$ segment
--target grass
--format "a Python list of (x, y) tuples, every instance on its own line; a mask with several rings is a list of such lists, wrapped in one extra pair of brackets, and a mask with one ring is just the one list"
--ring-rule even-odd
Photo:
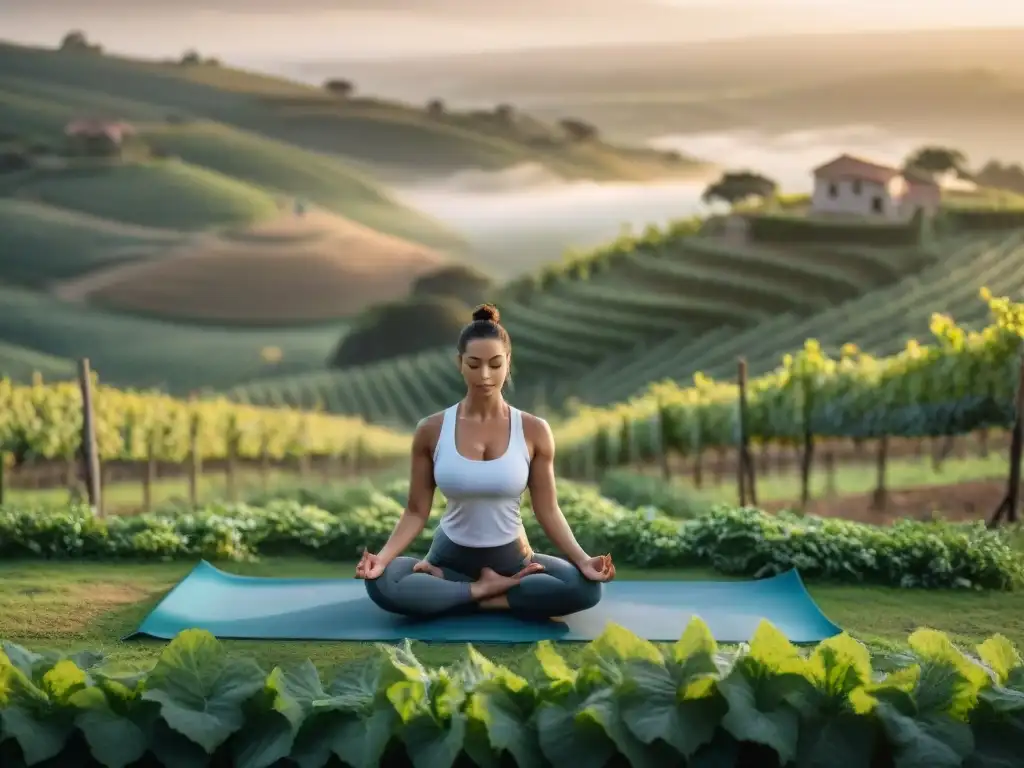
[[(187, 574), (195, 563), (99, 564), (76, 562), (53, 563), (8, 561), (0, 564), (0, 638), (32, 648), (97, 649), (120, 661), (152, 660), (165, 644), (151, 641), (122, 642), (118, 639), (132, 631), (170, 588)], [(966, 644), (979, 642), (999, 631), (1020, 647), (1024, 646), (1024, 593), (987, 593), (910, 590), (811, 583), (807, 588), (826, 615), (855, 637), (875, 647), (899, 647), (917, 627), (929, 627), (949, 633), (955, 642)], [(240, 641), (225, 641), (230, 651), (253, 656), (266, 666), (311, 659), (322, 669), (375, 653), (373, 643)], [(302, 559), (267, 559), (259, 563), (224, 566), (229, 571), (243, 574), (282, 577), (352, 577), (354, 563), (328, 563)], [(621, 568), (618, 572), (619, 579), (722, 579), (707, 571), (656, 571)], [(418, 657), (431, 664), (445, 664), (462, 652), (464, 645), (415, 644)], [(479, 645), (487, 656), (514, 665), (529, 648), (519, 645)], [(570, 659), (580, 651), (580, 646), (566, 645), (560, 648)]]
[(20, 381), (28, 381), (37, 373), (48, 379), (67, 379), (76, 375), (76, 367), (74, 361), (49, 355), (32, 350), (5, 343), (0, 341), (0, 376)]
[(0, 279), (7, 282), (37, 288), (43, 288), (56, 281), (72, 278), (94, 270), (158, 255), (168, 248), (181, 243), (185, 239), (181, 233), (162, 230), (135, 227), (30, 200), (0, 198), (0, 241), (4, 256), (0, 268)]
[(17, 193), (50, 205), (75, 211), (113, 222), (184, 232), (253, 223), (277, 215), (277, 205), (272, 196), (257, 188), (210, 170), (175, 160), (161, 160), (144, 163), (119, 164), (83, 169), (74, 169), (44, 173), (23, 186)]
[[(1009, 464), (1007, 455), (1000, 450), (985, 457), (952, 458), (945, 461), (937, 471), (933, 466), (930, 457), (890, 459), (887, 463), (886, 474), (887, 487), (891, 490), (905, 488), (950, 485), (978, 480), (995, 479), (1002, 480), (1007, 477)], [(837, 496), (860, 495), (873, 492), (877, 484), (877, 472), (872, 459), (867, 459), (864, 464), (837, 465), (834, 477)], [(758, 474), (757, 479), (758, 502), (797, 501), (800, 495), (800, 478), (797, 470), (786, 474)], [(736, 503), (735, 483), (730, 475), (728, 484), (719, 489), (705, 489), (701, 494), (713, 501)], [(827, 474), (818, 463), (811, 473), (811, 498), (825, 498), (827, 485)], [(677, 482), (692, 488), (691, 481), (681, 478)]]
[[(928, 459), (900, 458), (890, 460), (887, 469), (889, 491), (918, 487), (939, 487), (986, 479), (1005, 480), (1008, 464), (1005, 454), (994, 454), (986, 458), (973, 457), (948, 459), (937, 472)], [(239, 497), (245, 499), (251, 494), (277, 489), (284, 491), (295, 486), (299, 479), (293, 470), (273, 469), (264, 477), (256, 470), (242, 470), (235, 476)], [(110, 482), (103, 487), (104, 509), (111, 514), (125, 514), (140, 511), (143, 501), (142, 477), (136, 481)], [(758, 502), (799, 501), (800, 483), (798, 470), (783, 474), (757, 475)], [(875, 489), (874, 467), (856, 464), (841, 464), (836, 467), (835, 479), (837, 496), (868, 494)], [(6, 488), (4, 496), (5, 502), (15, 504), (60, 504), (68, 501), (68, 490), (63, 488), (25, 489)], [(183, 477), (159, 477), (151, 487), (152, 501), (155, 506), (188, 498), (187, 478)], [(687, 479), (675, 481), (694, 492), (696, 498), (710, 502), (737, 503), (735, 484), (731, 473), (722, 486), (694, 490)], [(207, 472), (200, 481), (199, 494), (202, 504), (226, 499), (226, 485), (224, 474)], [(825, 498), (825, 473), (818, 469), (812, 473), (812, 498)], [(304, 489), (329, 488), (335, 483), (315, 477), (302, 482)]]
[[(347, 327), (344, 321), (288, 328), (236, 329), (146, 319), (67, 304), (55, 298), (22, 289), (0, 286), (0, 341), (62, 358), (88, 357), (101, 378), (109, 384), (125, 387), (160, 387), (180, 396), (205, 387), (226, 388), (244, 380), (278, 371), (302, 372), (321, 368)], [(282, 356), (279, 363), (265, 363), (262, 354), (268, 348), (280, 349)]]
[(194, 164), (290, 198), (298, 197), (378, 231), (415, 242), (446, 249), (462, 250), (465, 246), (457, 235), (430, 218), (398, 202), (378, 183), (340, 160), (324, 156), (295, 145), (217, 123), (198, 122), (184, 125), (153, 124), (142, 126), (144, 138), (153, 145)]

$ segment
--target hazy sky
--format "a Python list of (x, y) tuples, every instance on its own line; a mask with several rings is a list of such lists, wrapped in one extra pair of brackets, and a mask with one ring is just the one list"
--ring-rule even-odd
[(391, 57), (608, 42), (673, 42), (714, 37), (843, 30), (1015, 26), (1024, 25), (1024, 4), (1003, 0), (511, 0), (155, 0), (0, 0), (0, 37), (35, 44), (53, 45), (68, 29), (79, 28), (114, 52), (168, 57), (194, 45), (208, 54), (248, 61)]

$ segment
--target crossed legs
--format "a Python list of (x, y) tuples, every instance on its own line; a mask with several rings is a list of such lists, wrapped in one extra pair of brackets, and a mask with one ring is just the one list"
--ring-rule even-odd
[(476, 574), (466, 574), (443, 566), (427, 565), (426, 572), (414, 571), (415, 566), (422, 561), (409, 557), (400, 557), (391, 562), (379, 578), (365, 581), (368, 595), (379, 607), (390, 612), (410, 616), (438, 615), (475, 606), (487, 610), (507, 610), (526, 617), (545, 618), (567, 615), (591, 608), (599, 602), (602, 594), (602, 584), (585, 579), (576, 567), (564, 559), (542, 554), (532, 554), (527, 560), (518, 562), (519, 570), (482, 568)]

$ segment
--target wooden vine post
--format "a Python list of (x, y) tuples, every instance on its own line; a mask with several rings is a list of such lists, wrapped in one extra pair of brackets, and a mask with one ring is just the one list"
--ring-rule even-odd
[(754, 461), (749, 446), (749, 437), (747, 427), (747, 364), (744, 358), (738, 358), (738, 455), (737, 466), (739, 503), (741, 507), (746, 506), (748, 502), (748, 491), (750, 504), (756, 505), (757, 501)]
[(1024, 357), (1021, 357), (1016, 394), (1015, 417), (1011, 438), (1009, 475), (1007, 493), (989, 521), (989, 528), (998, 526), (1004, 519), (1011, 524), (1018, 522), (1019, 510), (1022, 450), (1024, 452)]
[(78, 367), (79, 381), (82, 398), (83, 418), (81, 441), (81, 456), (84, 466), (89, 504), (95, 515), (103, 516), (100, 476), (100, 464), (96, 440), (95, 416), (90, 363), (88, 358), (81, 358)]

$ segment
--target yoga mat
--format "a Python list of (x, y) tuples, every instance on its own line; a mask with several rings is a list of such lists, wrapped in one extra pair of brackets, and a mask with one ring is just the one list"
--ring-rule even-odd
[(544, 621), (523, 620), (498, 611), (417, 620), (390, 614), (377, 607), (367, 596), (363, 581), (352, 578), (318, 579), (251, 577), (224, 573), (203, 560), (156, 607), (129, 638), (143, 636), (169, 640), (186, 628), (203, 628), (219, 638), (383, 642), (409, 640), (468, 643), (530, 643), (545, 639), (564, 641), (588, 641), (598, 636), (611, 621), (648, 640), (671, 642), (679, 639), (694, 614), (704, 620), (718, 642), (748, 642), (762, 618), (768, 620), (794, 643), (817, 642), (842, 632), (818, 609), (795, 569), (771, 578), (753, 581), (614, 581), (605, 585), (602, 601), (592, 609), (563, 618)]

